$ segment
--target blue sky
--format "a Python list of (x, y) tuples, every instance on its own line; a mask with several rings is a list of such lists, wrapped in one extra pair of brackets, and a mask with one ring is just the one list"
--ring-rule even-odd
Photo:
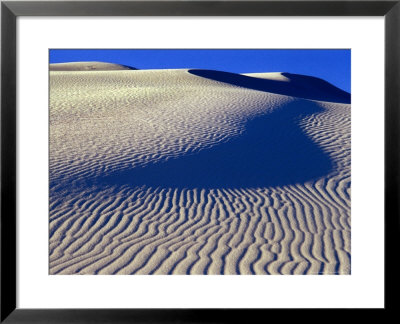
[(171, 49), (142, 49), (55, 49), (50, 49), (50, 63), (74, 62), (79, 61), (98, 61), (128, 65), (140, 69), (162, 69), (189, 68), (208, 69), (239, 73), (266, 72), (285, 72), (301, 74), (319, 77), (348, 92), (351, 92), (351, 51), (344, 49), (325, 50), (323, 49), (313, 50), (251, 49), (217, 49), (195, 49), (191, 50)]

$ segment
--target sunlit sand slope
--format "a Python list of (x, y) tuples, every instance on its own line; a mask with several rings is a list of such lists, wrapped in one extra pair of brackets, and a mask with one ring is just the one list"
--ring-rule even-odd
[(51, 71), (50, 77), (50, 274), (350, 274), (350, 145), (350, 95), (319, 79), (284, 73), (242, 75), (206, 70), (146, 70), (140, 71)]

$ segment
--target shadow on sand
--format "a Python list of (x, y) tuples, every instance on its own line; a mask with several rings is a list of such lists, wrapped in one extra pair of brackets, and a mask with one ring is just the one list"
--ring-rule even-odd
[(227, 83), (233, 85), (255, 90), (307, 99), (349, 104), (351, 100), (351, 95), (344, 91), (321, 79), (315, 77), (288, 73), (283, 73), (281, 74), (290, 80), (288, 82), (252, 77), (238, 74), (226, 72), (210, 70), (193, 69), (188, 71), (191, 74), (216, 81)]
[[(229, 141), (195, 153), (141, 167), (120, 171), (90, 179), (81, 179), (73, 182), (79, 186), (87, 186), (94, 185), (104, 187), (117, 185), (186, 188), (242, 188), (280, 186), (301, 183), (324, 176), (332, 170), (333, 164), (328, 155), (309, 139), (300, 128), (296, 121), (301, 117), (322, 112), (322, 108), (312, 101), (299, 99), (280, 108), (269, 114), (250, 121), (245, 126), (245, 132)], [(325, 81), (317, 78), (285, 73), (290, 82), (269, 80), (224, 72), (204, 70), (189, 70), (192, 74), (206, 78), (251, 89), (310, 99), (346, 103), (350, 103), (350, 95)], [(52, 183), (57, 187), (67, 189), (68, 185)]]
[(142, 167), (117, 172), (110, 175), (85, 181), (85, 185), (113, 186), (118, 185), (187, 188), (241, 188), (278, 186), (304, 182), (327, 174), (332, 168), (332, 163), (329, 157), (305, 135), (295, 121), (298, 117), (321, 112), (321, 108), (311, 101), (299, 100), (286, 105), (269, 115), (254, 119), (246, 125), (246, 131), (236, 138), (208, 149), (192, 154)]

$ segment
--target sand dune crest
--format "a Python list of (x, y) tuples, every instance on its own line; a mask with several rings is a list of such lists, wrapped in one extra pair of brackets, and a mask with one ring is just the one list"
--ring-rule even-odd
[(226, 72), (210, 70), (191, 69), (189, 72), (195, 75), (230, 84), (251, 89), (301, 98), (308, 99), (341, 103), (350, 103), (350, 94), (319, 78), (296, 74), (286, 73), (242, 74), (244, 75)]
[(68, 63), (54, 63), (49, 66), (50, 71), (103, 71), (124, 70), (136, 70), (136, 68), (124, 65), (110, 63), (100, 62), (70, 62)]

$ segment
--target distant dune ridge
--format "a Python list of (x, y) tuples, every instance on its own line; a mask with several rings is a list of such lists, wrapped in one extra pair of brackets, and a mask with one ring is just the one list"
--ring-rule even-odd
[(100, 62), (71, 62), (67, 63), (54, 63), (49, 65), (49, 70), (52, 71), (103, 71), (124, 70), (136, 70), (136, 68), (124, 65), (110, 63)]
[[(321, 79), (288, 73), (237, 74), (218, 71), (192, 69), (180, 70), (138, 70), (120, 69), (111, 64), (81, 62), (66, 66), (50, 65), (50, 274), (350, 274), (351, 121), (350, 95)], [(97, 72), (93, 74), (88, 67), (94, 67)]]
[(256, 90), (296, 97), (315, 100), (338, 102), (339, 103), (350, 103), (350, 94), (319, 78), (295, 74), (287, 73), (244, 74), (244, 75), (226, 72), (207, 70), (199, 70), (193, 69), (188, 72), (198, 76), (205, 77), (210, 79)]

